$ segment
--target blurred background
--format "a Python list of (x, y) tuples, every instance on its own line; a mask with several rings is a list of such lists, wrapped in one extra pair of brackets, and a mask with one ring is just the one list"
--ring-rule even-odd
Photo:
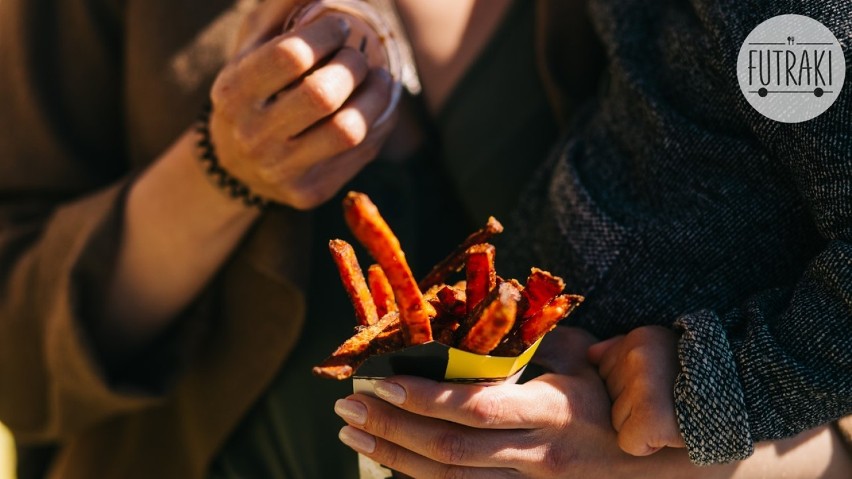
[(6, 428), (0, 423), (0, 479), (10, 479), (14, 478), (14, 451), (12, 439)]

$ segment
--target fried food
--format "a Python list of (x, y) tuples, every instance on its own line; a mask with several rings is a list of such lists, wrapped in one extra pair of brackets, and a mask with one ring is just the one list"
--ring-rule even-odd
[(406, 345), (422, 344), (432, 340), (429, 312), (434, 310), (426, 302), (413, 276), (397, 238), (379, 213), (377, 208), (367, 196), (360, 193), (350, 192), (344, 200), (344, 216), (352, 232), (382, 267), (394, 292), (398, 306), (403, 337)]
[(538, 313), (543, 307), (564, 290), (565, 286), (564, 281), (560, 278), (538, 268), (532, 268), (531, 273), (527, 280), (526, 285), (522, 292), (522, 298), (520, 314), (522, 318), (526, 319), (531, 317)]
[(420, 281), (419, 286), (421, 290), (425, 290), (437, 284), (444, 283), (451, 274), (460, 271), (464, 264), (467, 250), (474, 245), (487, 242), (491, 238), (496, 235), (503, 232), (503, 225), (493, 217), (490, 216), (485, 226), (472, 234), (454, 250), (451, 254), (434, 266), (430, 272)]
[(377, 311), (378, 317), (382, 317), (390, 312), (396, 312), (398, 309), (391, 286), (383, 270), (379, 264), (373, 264), (368, 269), (368, 273), (367, 277), (370, 291)]
[(518, 302), (521, 297), (517, 289), (509, 282), (504, 282), (482, 303), (482, 307), (476, 308), (471, 327), (458, 342), (459, 349), (483, 355), (490, 353), (502, 341), (504, 337), (512, 328), (515, 322)]
[(368, 357), (371, 350), (377, 348), (374, 340), (384, 333), (386, 337), (391, 336), (394, 329), (399, 329), (399, 313), (389, 313), (374, 324), (364, 327), (344, 343), (329, 357), (318, 366), (314, 367), (312, 371), (316, 376), (340, 380), (349, 378), (361, 363)]
[(357, 259), (353, 247), (345, 241), (337, 239), (329, 241), (329, 250), (336, 265), (342, 282), (355, 310), (357, 320), (360, 325), (369, 325), (378, 321), (379, 315), (371, 293)]
[(466, 296), (467, 300), (466, 304), (468, 312), (472, 312), (475, 307), (488, 295), (490, 291), (496, 287), (497, 278), (494, 264), (495, 256), (495, 247), (490, 244), (485, 243), (472, 246), (466, 252)]
[[(355, 334), (312, 371), (318, 376), (335, 379), (347, 379), (369, 356), (389, 353), (435, 340), (447, 345), (477, 354), (516, 357), (526, 350), (583, 302), (583, 296), (563, 294), (564, 280), (548, 272), (534, 267), (524, 286), (514, 279), (504, 279), (496, 274), (494, 246), (484, 241), (503, 230), (501, 224), (491, 217), (486, 226), (467, 238), (451, 255), (436, 266), (419, 285), (415, 281), (398, 240), (367, 196), (352, 192), (344, 200), (345, 219), (353, 233), (378, 263), (370, 266), (366, 281), (350, 244), (336, 239), (330, 243), (330, 249), (355, 309), (359, 325)], [(451, 274), (459, 272), (464, 266), (466, 278), (451, 285), (445, 284)]]

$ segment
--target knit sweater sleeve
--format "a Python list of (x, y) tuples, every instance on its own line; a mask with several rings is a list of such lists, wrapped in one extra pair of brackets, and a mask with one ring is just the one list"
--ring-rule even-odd
[[(692, 461), (701, 465), (747, 458), (757, 441), (788, 437), (852, 413), (852, 208), (852, 87), (847, 76), (845, 87), (834, 105), (819, 118), (798, 124), (786, 124), (770, 121), (752, 110), (743, 113), (750, 118), (753, 130), (767, 152), (786, 168), (810, 211), (812, 220), (824, 241), (823, 249), (814, 256), (794, 287), (764, 291), (750, 297), (742, 306), (726, 312), (701, 311), (681, 316), (675, 324), (682, 333), (679, 349), (682, 371), (677, 380), (675, 390), (677, 414)], [(847, 60), (852, 57), (852, 25), (839, 20), (848, 16), (836, 14), (837, 23), (827, 25), (841, 40)]]

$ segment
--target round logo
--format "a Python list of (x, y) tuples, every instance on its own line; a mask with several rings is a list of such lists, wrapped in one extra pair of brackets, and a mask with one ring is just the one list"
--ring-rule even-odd
[(760, 113), (773, 120), (786, 123), (798, 123), (813, 119), (823, 113), (836, 101), (844, 84), (846, 69), (845, 57), (837, 39), (831, 31), (819, 22), (806, 16), (789, 14), (774, 17), (760, 24), (749, 34), (740, 50), (737, 67), (739, 85), (748, 102)]

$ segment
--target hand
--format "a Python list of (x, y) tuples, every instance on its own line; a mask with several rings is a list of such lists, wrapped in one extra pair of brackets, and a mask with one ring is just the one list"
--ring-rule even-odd
[(335, 409), (349, 425), (341, 430), (340, 439), (358, 451), (393, 469), (415, 477), (463, 477), (467, 478), (526, 477), (623, 477), (632, 458), (618, 449), (608, 416), (610, 404), (604, 386), (597, 373), (585, 360), (585, 352), (595, 339), (581, 329), (557, 328), (546, 339), (536, 360), (553, 371), (522, 385), (481, 386), (443, 383), (412, 377), (396, 377), (378, 383), (375, 392), (383, 400), (358, 393), (338, 402)]
[(625, 336), (617, 336), (589, 347), (588, 356), (591, 362), (599, 366), (600, 375), (606, 383), (613, 404), (611, 416), (612, 426), (618, 433), (618, 444), (624, 452), (637, 456), (646, 456), (666, 447), (685, 447), (676, 419), (673, 394), (674, 385), (679, 366), (677, 355), (677, 337), (671, 330), (656, 326), (648, 326), (635, 329)]
[[(299, 209), (310, 209), (329, 199), (376, 155), (395, 122), (391, 120), (377, 126), (373, 123), (385, 110), (390, 97), (392, 81), (385, 70), (369, 71), (364, 55), (357, 50), (343, 47), (349, 32), (348, 25), (339, 18), (327, 16), (270, 39), (244, 31), (242, 45), (234, 59), (221, 71), (212, 89), (213, 113), (211, 119), (211, 136), (222, 166), (259, 195)], [(269, 22), (259, 24), (259, 15), (249, 15), (247, 22), (262, 32), (269, 29)], [(273, 6), (262, 9), (280, 8), (293, 2), (264, 2)]]

